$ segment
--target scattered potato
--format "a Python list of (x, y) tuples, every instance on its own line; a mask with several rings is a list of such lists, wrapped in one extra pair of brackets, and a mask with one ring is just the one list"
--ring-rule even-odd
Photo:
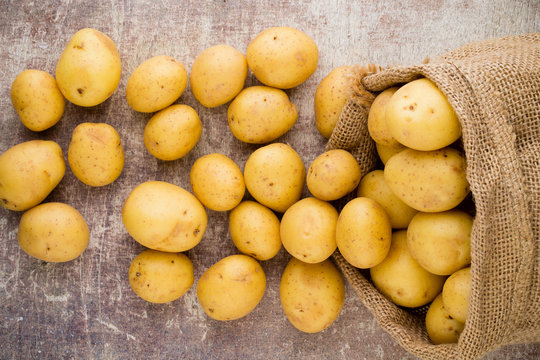
[(378, 95), (377, 96), (371, 105), (368, 117), (368, 131), (372, 139), (377, 143), (393, 149), (398, 149), (404, 147), (397, 141), (392, 136), (386, 120), (386, 109), (389, 102), (393, 95), (398, 89), (396, 86), (385, 90)]
[(406, 149), (407, 149), (405, 146), (401, 145), (395, 148), (389, 147), (376, 143), (376, 149), (380, 159), (383, 164), (386, 164), (389, 159), (393, 156)]
[(467, 318), (470, 300), (471, 286), (471, 270), (469, 266), (456, 272), (449, 277), (444, 284), (442, 292), (442, 299), (445, 307), (451, 317), (461, 322), (465, 323)]
[(442, 294), (439, 294), (433, 301), (427, 312), (425, 320), (427, 332), (429, 337), (434, 344), (457, 343), (460, 335), (464, 328), (465, 324), (454, 319), (450, 316), (443, 305)]

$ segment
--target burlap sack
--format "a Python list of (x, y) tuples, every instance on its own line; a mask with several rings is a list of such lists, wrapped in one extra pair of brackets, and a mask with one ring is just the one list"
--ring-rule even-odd
[(472, 291), (467, 322), (458, 344), (431, 345), (424, 324), (425, 308), (412, 311), (395, 306), (375, 289), (362, 272), (349, 265), (337, 252), (334, 259), (365, 304), (383, 327), (407, 350), (418, 357), (428, 359), (475, 359), (503, 345), (540, 341), (539, 227), (540, 217), (540, 33), (471, 43), (419, 66), (393, 67), (379, 71), (377, 67), (363, 68), (357, 73), (355, 95), (347, 102), (326, 149), (341, 148), (350, 150), (360, 163), (364, 174), (377, 165), (374, 145), (367, 132), (367, 114), (375, 93), (396, 84), (407, 82), (422, 76), (433, 80), (446, 96), (458, 115), (463, 131), (463, 145), (468, 164), (467, 175), (476, 207), (476, 212), (472, 232)]

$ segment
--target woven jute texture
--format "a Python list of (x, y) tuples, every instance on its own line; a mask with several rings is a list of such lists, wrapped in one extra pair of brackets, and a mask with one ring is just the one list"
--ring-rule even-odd
[(457, 344), (431, 345), (424, 326), (425, 309), (410, 310), (395, 306), (375, 289), (362, 272), (349, 265), (337, 252), (334, 259), (363, 302), (386, 331), (407, 350), (418, 357), (428, 359), (476, 359), (503, 345), (540, 341), (539, 225), (540, 221), (540, 33), (536, 33), (471, 43), (420, 65), (412, 66), (399, 66), (381, 70), (373, 66), (358, 68), (355, 81), (355, 95), (347, 102), (326, 149), (343, 148), (353, 152), (365, 173), (377, 165), (375, 149), (367, 130), (367, 113), (377, 91), (421, 77), (430, 78), (446, 96), (457, 114), (462, 126), (462, 140), (467, 162), (467, 175), (476, 209), (471, 238), (471, 257), (472, 288), (467, 322)]

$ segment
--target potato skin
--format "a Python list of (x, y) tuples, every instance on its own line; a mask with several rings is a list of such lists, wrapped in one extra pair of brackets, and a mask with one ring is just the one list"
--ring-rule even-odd
[(378, 95), (377, 96), (371, 105), (368, 117), (368, 131), (372, 139), (377, 143), (394, 149), (398, 149), (402, 147), (402, 145), (392, 137), (391, 133), (386, 120), (386, 109), (389, 102), (393, 95), (398, 89), (398, 87), (392, 87), (385, 90)]
[(449, 314), (450, 315), (457, 320), (464, 323), (467, 318), (470, 300), (471, 286), (471, 268), (469, 267), (457, 271), (449, 277), (444, 284), (442, 292), (442, 299), (445, 307)]
[(378, 155), (381, 160), (382, 164), (386, 164), (389, 159), (393, 156), (402, 151), (406, 149), (406, 147), (402, 145), (399, 145), (399, 146), (395, 148), (389, 147), (376, 143), (376, 148)]
[(429, 338), (434, 344), (457, 343), (460, 335), (464, 328), (465, 324), (454, 319), (450, 316), (444, 306), (442, 299), (442, 294), (439, 294), (433, 301), (428, 310), (425, 318), (426, 328)]

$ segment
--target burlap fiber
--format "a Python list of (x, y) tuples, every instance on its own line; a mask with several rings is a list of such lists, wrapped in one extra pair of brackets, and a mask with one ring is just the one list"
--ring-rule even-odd
[(393, 67), (379, 71), (376, 66), (357, 68), (355, 94), (347, 103), (326, 148), (343, 148), (353, 152), (365, 173), (376, 166), (376, 152), (367, 130), (367, 116), (370, 105), (376, 93), (394, 85), (404, 83), (419, 77), (426, 77), (434, 81), (447, 97), (457, 114), (462, 126), (462, 139), (467, 162), (467, 174), (476, 208), (471, 241), (472, 262), (471, 266), (472, 280), (471, 297), (467, 324), (457, 344), (431, 345), (424, 326), (424, 312), (405, 310), (394, 305), (376, 290), (364, 276), (336, 253), (334, 259), (363, 302), (386, 331), (409, 352), (423, 359), (476, 359), (503, 345), (540, 341), (539, 231), (540, 207), (540, 33), (536, 33), (471, 43), (421, 65)]

